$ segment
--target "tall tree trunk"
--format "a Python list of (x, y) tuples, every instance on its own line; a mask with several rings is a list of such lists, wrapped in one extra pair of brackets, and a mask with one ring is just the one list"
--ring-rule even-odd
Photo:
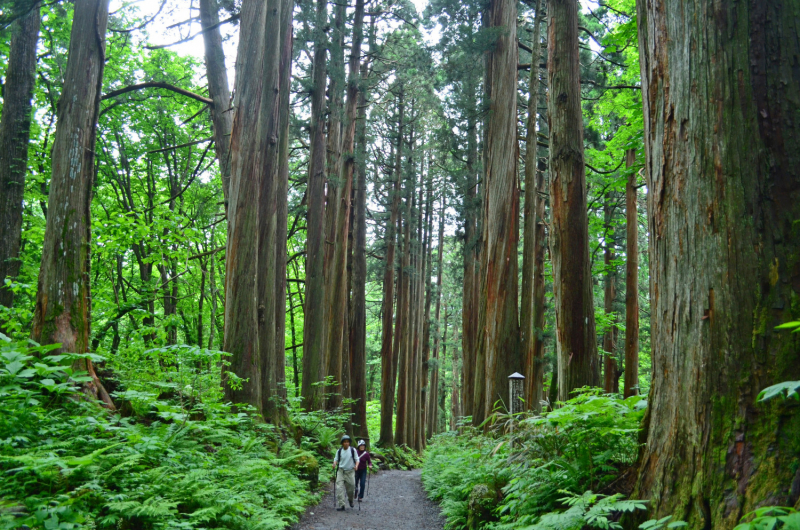
[[(386, 229), (386, 249), (383, 283), (381, 353), (381, 418), (380, 435), (378, 445), (382, 447), (388, 447), (394, 445), (393, 424), (393, 417), (396, 382), (396, 372), (394, 368), (396, 361), (393, 349), (393, 310), (395, 277), (396, 227), (399, 216), (402, 177), (402, 173), (399, 169), (402, 156), (402, 147), (404, 108), (402, 87), (398, 96), (398, 137), (397, 141), (394, 180), (390, 192), (391, 201), (390, 216)], [(398, 293), (397, 316), (399, 321), (399, 290), (398, 286)]]
[(424, 449), (427, 438), (426, 434), (427, 416), (427, 397), (429, 392), (430, 352), (430, 313), (432, 298), (431, 267), (431, 244), (432, 232), (433, 186), (431, 177), (432, 155), (429, 151), (428, 164), (428, 170), (426, 186), (425, 237), (423, 260), (423, 278), (424, 291), (423, 295), (424, 303), (424, 310), (422, 316), (422, 335), (421, 384), (418, 409), (420, 417), (418, 424), (418, 438), (420, 450)]
[(299, 367), (298, 365), (295, 321), (294, 314), (295, 307), (291, 289), (291, 283), (287, 283), (286, 287), (288, 291), (289, 304), (290, 324), (292, 356), (293, 379), (295, 398), (300, 397)]
[(10, 27), (11, 38), (5, 82), (3, 86), (3, 104), (0, 122), (0, 235), (0, 302), (1, 306), (12, 307), (14, 292), (5, 287), (5, 279), (14, 280), (21, 267), (20, 251), (23, 211), (23, 205), (32, 109), (31, 100), (35, 84), (37, 59), (36, 52), (41, 18), (38, 2), (27, 14), (14, 22)]
[(444, 228), (446, 201), (446, 184), (441, 194), (441, 207), (439, 213), (439, 218), (437, 244), (437, 280), (435, 294), (434, 328), (433, 365), (431, 372), (430, 399), (428, 409), (428, 439), (438, 432), (438, 387), (441, 362), (439, 356), (441, 333), (440, 324), (441, 296), (443, 277)]
[(325, 149), (325, 90), (327, 77), (326, 70), (326, 42), (325, 27), (327, 23), (327, 0), (317, 0), (315, 27), (314, 55), (311, 103), (309, 170), (307, 192), (306, 299), (304, 307), (303, 345), (303, 376), (302, 385), (303, 407), (307, 410), (320, 410), (323, 406), (323, 389), (320, 383), (324, 378), (325, 286), (324, 262), (325, 250)]
[[(278, 92), (268, 93), (277, 86), (270, 79), (261, 78), (273, 71), (271, 57), (274, 51), (267, 43), (265, 27), (269, 5), (259, 0), (248, 0), (242, 6), (240, 38), (236, 64), (236, 98), (231, 140), (231, 176), (228, 213), (228, 235), (226, 253), (226, 292), (224, 338), (224, 350), (231, 354), (229, 371), (244, 379), (239, 390), (225, 385), (226, 399), (236, 403), (247, 403), (262, 411), (262, 371), (263, 363), (260, 339), (268, 340), (259, 333), (262, 319), (266, 318), (261, 288), (265, 273), (259, 273), (258, 258), (263, 226), (259, 222), (259, 195), (267, 200), (269, 191), (262, 189), (267, 160), (272, 160), (267, 154), (268, 147), (264, 137), (271, 121), (268, 109), (272, 110)], [(271, 260), (262, 263), (274, 273), (274, 253)], [(274, 287), (274, 276), (270, 276), (269, 289)], [(276, 9), (269, 9), (273, 22)], [(271, 306), (274, 314), (274, 302)]]
[(541, 332), (536, 326), (535, 288), (536, 278), (535, 274), (538, 248), (542, 241), (537, 239), (538, 226), (544, 221), (537, 216), (539, 202), (543, 201), (538, 188), (538, 179), (537, 112), (539, 92), (539, 66), (541, 55), (540, 34), (543, 0), (536, 0), (533, 32), (529, 89), (525, 163), (525, 179), (522, 285), (520, 316), (520, 340), (521, 350), (524, 361), (524, 371), (526, 388), (525, 397), (528, 409), (538, 412), (541, 390), (541, 381), (536, 378), (536, 366), (542, 362), (536, 355), (536, 338)]
[(210, 109), (214, 128), (214, 135), (215, 149), (222, 181), (222, 187), (226, 209), (229, 199), (230, 175), (231, 174), (230, 143), (233, 114), (231, 107), (231, 97), (228, 80), (221, 34), (219, 27), (219, 11), (218, 0), (199, 0), (199, 9), (205, 49), (205, 59), (209, 93), (213, 101)]
[(797, 444), (800, 416), (779, 402), (756, 404), (757, 392), (771, 384), (800, 378), (800, 357), (795, 336), (774, 327), (798, 317), (795, 303), (800, 286), (798, 281), (800, 236), (796, 226), (800, 211), (800, 72), (797, 68), (799, 7), (796, 2), (732, 2), (661, 0), (637, 3), (644, 104), (651, 268), (652, 340), (653, 377), (645, 426), (647, 437), (633, 498), (648, 498), (652, 516), (673, 515), (688, 522), (690, 528), (731, 529), (742, 515), (762, 505), (798, 506)]
[(411, 233), (410, 229), (411, 217), (411, 201), (409, 195), (414, 193), (408, 181), (405, 186), (406, 204), (402, 221), (403, 227), (401, 268), (400, 266), (401, 288), (402, 292), (398, 307), (400, 327), (399, 333), (396, 329), (399, 347), (397, 375), (398, 379), (395, 436), (395, 445), (407, 445), (407, 420), (408, 386), (410, 366), (409, 357), (409, 341), (412, 329), (410, 321), (411, 317), (409, 309), (412, 297), (411, 286), (411, 279), (408, 273), (410, 265), (410, 243)]
[(599, 362), (597, 352), (588, 233), (588, 223), (583, 138), (583, 122), (581, 106), (578, 37), (578, 2), (574, 0), (548, 0), (548, 102), (549, 124), (551, 230), (550, 237), (556, 316), (558, 362), (559, 400), (567, 400), (574, 388), (599, 385)]
[(517, 155), (516, 106), (518, 50), (516, 40), (517, 5), (514, 0), (492, 0), (487, 16), (490, 28), (500, 28), (501, 32), (489, 57), (490, 108), (486, 136), (486, 182), (484, 186), (483, 249), (481, 264), (481, 297), (479, 308), (477, 363), (485, 362), (484, 380), (476, 380), (476, 396), (485, 395), (482, 403), (475, 401), (473, 408), (473, 424), (478, 425), (492, 413), (495, 401), (506, 400), (507, 377), (511, 372), (523, 370), (519, 343), (517, 249), (519, 208), (517, 180)]
[[(611, 198), (607, 192), (604, 204), (605, 231), (604, 236), (604, 266), (605, 270), (604, 285), (604, 311), (609, 316), (613, 311), (613, 305), (616, 294), (616, 267), (613, 263), (615, 258), (614, 247), (614, 228), (612, 224), (612, 209)], [(603, 337), (604, 377), (604, 390), (608, 393), (615, 393), (619, 391), (618, 384), (619, 377), (617, 361), (615, 356), (616, 324), (611, 324), (605, 332)]]
[[(366, 137), (366, 93), (364, 85), (367, 77), (367, 64), (364, 60), (360, 66), (360, 78), (355, 77), (355, 70), (351, 71), (348, 89), (348, 99), (351, 85), (356, 84), (358, 108), (357, 139), (358, 149), (356, 159), (358, 170), (355, 190), (354, 257), (353, 261), (352, 306), (350, 336), (351, 376), (351, 393), (354, 400), (353, 411), (353, 421), (358, 427), (357, 436), (368, 440), (366, 403), (367, 399), (366, 376), (366, 276), (367, 272), (366, 253), (366, 156), (367, 152)], [(357, 0), (354, 24), (363, 25), (364, 9), (364, 0)], [(360, 62), (360, 39), (358, 48), (354, 44), (351, 52), (350, 67), (355, 69), (355, 63)], [(360, 28), (354, 28), (354, 38), (358, 38), (362, 32)]]
[[(625, 362), (624, 366), (625, 374), (624, 397), (629, 397), (638, 394), (639, 390), (638, 374), (639, 366), (638, 352), (639, 344), (639, 323), (638, 278), (639, 274), (638, 225), (637, 182), (636, 173), (631, 170), (626, 185), (626, 229), (627, 233), (626, 288)], [(635, 162), (635, 150), (631, 149), (626, 152), (626, 167), (631, 168)]]
[[(359, 85), (361, 45), (363, 40), (363, 21), (364, 11), (363, 0), (358, 0), (354, 25), (353, 41), (348, 67), (349, 68), (344, 123), (341, 141), (341, 157), (333, 162), (333, 168), (339, 169), (337, 176), (338, 183), (335, 187), (335, 204), (329, 203), (328, 207), (334, 207), (336, 215), (333, 245), (334, 249), (333, 260), (330, 265), (329, 298), (327, 321), (327, 334), (326, 357), (328, 365), (327, 375), (332, 376), (339, 383), (331, 389), (332, 395), (328, 402), (328, 408), (342, 406), (343, 377), (350, 375), (343, 370), (343, 358), (347, 326), (348, 322), (345, 318), (348, 303), (347, 274), (347, 239), (350, 228), (351, 198), (355, 165), (355, 138)], [(337, 7), (336, 26), (344, 23), (344, 3)], [(334, 70), (330, 91), (332, 95), (337, 91), (334, 80), (338, 73)], [(332, 98), (331, 111), (332, 117), (336, 111), (337, 101)], [(337, 120), (331, 118), (331, 127), (335, 129)], [(339, 28), (340, 39), (343, 39), (343, 29)], [(332, 51), (332, 58), (339, 52)]]
[[(52, 171), (46, 224), (33, 324), (33, 340), (43, 344), (61, 343), (58, 351), (81, 354), (89, 351), (91, 299), (90, 294), (90, 208), (95, 168), (94, 152), (105, 57), (105, 37), (108, 18), (108, 0), (77, 0), (75, 4), (66, 71), (58, 111), (57, 125), (52, 153)], [(74, 362), (73, 369), (87, 372), (91, 380), (84, 385), (84, 390), (91, 399), (100, 399), (111, 409), (114, 405), (94, 371), (91, 361), (85, 359)]]

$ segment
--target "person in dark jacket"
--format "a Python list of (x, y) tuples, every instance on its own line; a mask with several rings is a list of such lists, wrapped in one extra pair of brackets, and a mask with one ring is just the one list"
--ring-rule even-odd
[(356, 494), (358, 498), (358, 502), (362, 502), (365, 491), (365, 486), (368, 470), (372, 465), (371, 457), (370, 453), (366, 451), (366, 442), (363, 440), (359, 440), (357, 448), (358, 459), (358, 463), (356, 467), (355, 477), (356, 489)]

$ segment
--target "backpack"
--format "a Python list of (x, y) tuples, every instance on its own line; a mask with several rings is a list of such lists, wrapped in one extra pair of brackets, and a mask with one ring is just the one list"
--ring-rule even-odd
[[(337, 473), (339, 468), (341, 460), (341, 454), (342, 448), (340, 447), (337, 452), (337, 458), (336, 456), (337, 464)], [(355, 450), (352, 446), (350, 447), (351, 457), (355, 463), (356, 458), (355, 455)]]

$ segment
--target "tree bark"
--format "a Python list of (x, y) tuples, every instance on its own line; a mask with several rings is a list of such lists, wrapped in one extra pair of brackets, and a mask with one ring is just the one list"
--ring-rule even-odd
[[(46, 224), (33, 324), (33, 340), (43, 344), (61, 343), (60, 352), (85, 353), (89, 351), (91, 299), (90, 294), (90, 208), (95, 168), (95, 141), (105, 57), (105, 37), (108, 18), (108, 0), (78, 0), (75, 4), (66, 71), (58, 111), (57, 125), (52, 153), (52, 171)], [(91, 361), (84, 359), (74, 363), (73, 368), (87, 373), (93, 379), (83, 386), (89, 398), (102, 400), (108, 408), (114, 408), (113, 402), (96, 375)]]
[(303, 345), (303, 374), (302, 385), (303, 407), (307, 410), (320, 410), (323, 406), (323, 389), (320, 383), (324, 378), (325, 282), (324, 266), (325, 246), (325, 134), (325, 122), (326, 52), (327, 48), (325, 30), (327, 19), (327, 0), (317, 0), (315, 27), (314, 57), (311, 102), (309, 172), (307, 190), (306, 300), (304, 308)]
[[(381, 420), (380, 435), (378, 445), (382, 447), (389, 447), (394, 444), (393, 425), (393, 418), (396, 383), (396, 358), (393, 345), (393, 309), (395, 278), (396, 226), (398, 221), (400, 205), (402, 173), (399, 169), (402, 155), (402, 147), (404, 108), (402, 87), (398, 96), (398, 132), (397, 145), (395, 151), (395, 178), (390, 191), (391, 201), (390, 217), (386, 229), (386, 252), (384, 268), (382, 308), (381, 367)], [(399, 311), (400, 303), (399, 294), (400, 290), (398, 286), (397, 321), (401, 315)]]
[[(638, 219), (637, 188), (636, 173), (631, 170), (626, 185), (626, 215), (627, 229), (626, 293), (625, 364), (624, 368), (625, 372), (624, 397), (626, 398), (639, 393), (638, 371), (639, 367), (638, 351), (639, 345), (639, 303), (638, 299), (639, 281)], [(631, 149), (626, 152), (626, 165), (629, 169), (635, 162), (635, 150)]]
[(411, 279), (409, 274), (411, 246), (411, 232), (410, 228), (412, 207), (410, 195), (414, 195), (412, 186), (407, 179), (405, 188), (406, 198), (402, 221), (403, 227), (401, 267), (400, 268), (401, 288), (402, 292), (398, 309), (400, 313), (400, 332), (396, 331), (397, 341), (399, 346), (397, 375), (398, 381), (395, 434), (395, 445), (408, 445), (407, 432), (408, 391), (410, 371), (410, 352), (409, 343), (412, 329), (411, 324), (410, 306), (412, 299)]
[(21, 267), (20, 251), (25, 183), (27, 167), (32, 107), (31, 101), (36, 77), (36, 51), (41, 20), (38, 2), (25, 16), (13, 22), (10, 29), (11, 37), (6, 77), (3, 87), (3, 103), (0, 121), (0, 235), (0, 302), (1, 306), (12, 307), (14, 292), (5, 287), (5, 279), (15, 280)]
[[(523, 359), (526, 390), (525, 397), (528, 409), (539, 413), (539, 403), (541, 399), (541, 381), (536, 378), (536, 367), (542, 360), (536, 354), (541, 352), (536, 351), (537, 337), (542, 331), (536, 327), (536, 271), (538, 251), (542, 242), (537, 237), (538, 228), (544, 219), (538, 217), (539, 211), (539, 202), (545, 201), (539, 192), (537, 129), (537, 110), (539, 94), (539, 68), (532, 66), (530, 71), (527, 126), (526, 135), (524, 217), (522, 286), (520, 316), (520, 342)], [(536, 0), (534, 25), (533, 30), (531, 65), (539, 65), (541, 56), (540, 35), (543, 0)]]
[(799, 234), (795, 225), (800, 216), (800, 78), (797, 68), (799, 6), (792, 2), (730, 2), (661, 0), (637, 3), (644, 104), (651, 275), (652, 341), (653, 377), (645, 426), (647, 437), (633, 498), (648, 498), (651, 516), (671, 515), (687, 521), (690, 528), (731, 529), (742, 515), (760, 506), (798, 506), (797, 444), (800, 416), (779, 401), (756, 404), (757, 392), (771, 384), (800, 378), (800, 356), (795, 335), (773, 328), (798, 316), (793, 303), (800, 289)]
[(490, 106), (485, 147), (486, 167), (484, 191), (483, 246), (481, 265), (481, 298), (479, 306), (478, 353), (477, 363), (485, 362), (484, 380), (476, 380), (476, 396), (485, 396), (482, 403), (477, 400), (473, 406), (473, 424), (478, 425), (491, 415), (496, 400), (506, 401), (507, 376), (513, 372), (523, 370), (519, 341), (517, 251), (519, 208), (517, 180), (517, 159), (518, 155), (516, 121), (517, 72), (518, 50), (516, 39), (517, 6), (514, 0), (492, 0), (487, 16), (490, 28), (499, 28), (501, 32), (489, 57)]
[(578, 38), (578, 2), (574, 0), (548, 0), (548, 103), (549, 123), (551, 231), (550, 238), (556, 313), (558, 364), (559, 400), (566, 401), (575, 388), (599, 385), (599, 362), (597, 352), (588, 233), (588, 223), (583, 138), (583, 122), (581, 105)]
[(214, 128), (214, 145), (218, 161), (225, 204), (227, 209), (230, 183), (230, 143), (233, 114), (231, 107), (231, 97), (228, 80), (221, 34), (219, 27), (219, 11), (218, 0), (199, 0), (199, 9), (205, 49), (205, 59), (209, 93), (213, 101), (211, 108), (211, 115)]

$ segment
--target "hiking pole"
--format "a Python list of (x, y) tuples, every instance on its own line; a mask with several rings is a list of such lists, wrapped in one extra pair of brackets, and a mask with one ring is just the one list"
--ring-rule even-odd
[(366, 495), (368, 498), (369, 487), (370, 477), (369, 468), (367, 468), (367, 482)]

